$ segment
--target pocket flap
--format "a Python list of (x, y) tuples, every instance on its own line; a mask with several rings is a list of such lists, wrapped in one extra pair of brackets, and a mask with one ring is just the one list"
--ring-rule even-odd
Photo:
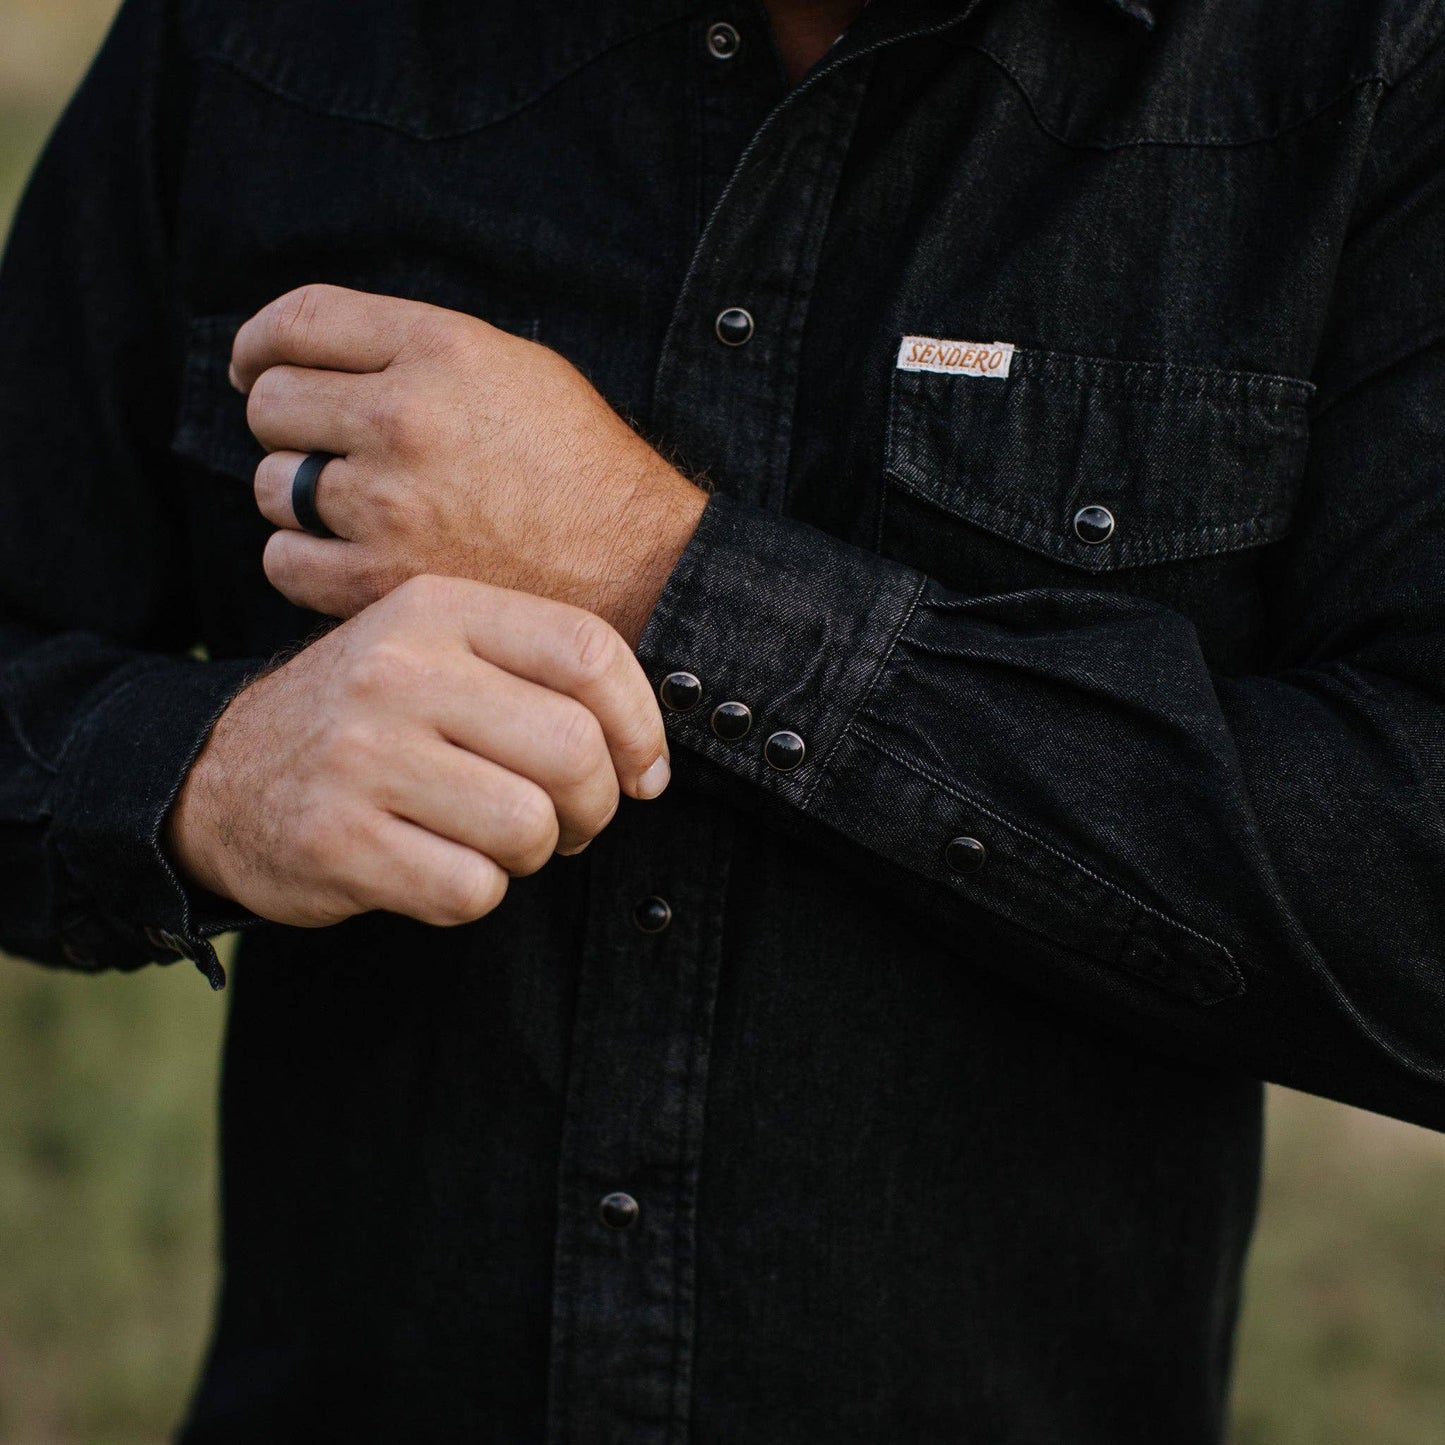
[(487, 0), (483, 3), (396, 3), (362, 8), (347, 0), (193, 0), (194, 47), (271, 92), (310, 111), (394, 129), (423, 140), (463, 136), (515, 114), (607, 52), (651, 32), (685, 21), (696, 8), (685, 0), (632, 0), (628, 3), (537, 5), (528, 0)]
[(885, 462), (894, 485), (975, 526), (1080, 569), (1103, 571), (1231, 551), (1271, 542), (1286, 532), (1307, 448), (1310, 383), (1299, 379), (1168, 363), (1143, 363), (1016, 347), (1006, 377), (894, 370)]

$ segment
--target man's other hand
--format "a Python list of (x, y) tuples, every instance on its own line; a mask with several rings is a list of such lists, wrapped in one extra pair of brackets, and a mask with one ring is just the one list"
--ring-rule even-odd
[[(633, 645), (701, 515), (706, 496), (632, 430), (573, 366), (555, 352), (472, 317), (425, 304), (315, 284), (286, 294), (244, 324), (233, 345), (232, 382), (248, 396), (248, 423), (269, 454), (257, 470), (255, 486), (259, 509), (278, 529), (264, 553), (267, 578), (291, 601), (326, 614), (349, 617), (410, 576), (431, 574), (470, 578), (571, 603), (607, 618)], [(300, 530), (290, 502), (293, 479), (305, 453), (332, 452), (317, 492), (317, 511), (338, 539), (318, 538)]]
[(595, 615), (549, 600), (468, 581), (423, 576), (405, 583), (240, 692), (220, 718), (178, 797), (166, 828), (170, 854), (194, 881), (274, 922), (318, 927), (370, 910), (394, 911), (435, 925), (475, 920), (500, 904), (510, 876), (534, 873), (556, 852), (577, 853), (613, 818), (622, 791), (640, 799), (657, 796), (669, 778), (664, 728), (650, 686), (621, 636)]

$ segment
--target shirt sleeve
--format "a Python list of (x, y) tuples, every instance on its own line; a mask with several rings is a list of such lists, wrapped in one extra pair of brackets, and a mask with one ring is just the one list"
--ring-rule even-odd
[(253, 917), (182, 882), (159, 846), (164, 817), (214, 718), (260, 664), (197, 661), (193, 586), (168, 450), (179, 371), (170, 277), (168, 205), (174, 186), (186, 77), (174, 58), (160, 0), (130, 0), (47, 147), (22, 203), (0, 275), (0, 722), (0, 946), (41, 961), (92, 971), (191, 956), (216, 988), (225, 980), (208, 938)]
[[(1080, 585), (972, 596), (787, 518), (716, 496), (658, 603), (639, 649), (645, 665), (682, 710), (669, 714), (680, 765), (742, 802), (765, 794), (780, 821), (834, 847), (909, 900), (901, 919), (941, 934), (960, 954), (1162, 1049), (1445, 1129), (1445, 290), (1445, 64), (1439, 44), (1382, 98), (1319, 352), (1304, 500), (1272, 567), (1270, 666), (1248, 677), (1212, 673), (1188, 618), (1153, 601)], [(756, 725), (742, 740), (726, 741), (711, 724), (723, 701), (750, 706)]]

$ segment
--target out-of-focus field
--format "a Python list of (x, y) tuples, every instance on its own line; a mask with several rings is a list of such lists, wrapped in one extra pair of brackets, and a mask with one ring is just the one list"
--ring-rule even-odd
[[(200, 1360), (214, 1292), (214, 1094), (224, 1005), (187, 965), (126, 977), (70, 978), (0, 958), (0, 1445), (150, 1445), (165, 1438), (178, 1417)], [(1252, 1258), (1237, 1374), (1234, 1445), (1445, 1445), (1445, 1138), (1280, 1090), (1270, 1100), (1268, 1169), (1261, 1224)], [(0, 0), (0, 228), (4, 227), (23, 174), (113, 10), (112, 0)]]
[(31, 966), (0, 958), (0, 1440), (6, 1445), (136, 1445), (163, 1440), (178, 1418), (205, 1344), (214, 1290), (214, 1097), (224, 1004), (188, 965), (129, 976), (72, 979), (50, 976)]

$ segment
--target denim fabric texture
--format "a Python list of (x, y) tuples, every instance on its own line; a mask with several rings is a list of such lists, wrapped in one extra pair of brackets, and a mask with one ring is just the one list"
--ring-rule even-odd
[[(1421, 0), (881, 0), (789, 91), (760, 1), (129, 0), (28, 189), (0, 283), (0, 943), (35, 960), (91, 971), (189, 958), (222, 983), (209, 938), (242, 924), (224, 1086), (225, 1283), (213, 1348), (181, 1438), (188, 1444), (327, 1439), (569, 1445), (943, 1445), (1218, 1445), (1259, 1166), (1261, 1078), (1445, 1129), (1445, 8)], [(256, 670), (319, 625), (266, 586), (250, 476), (260, 456), (225, 370), (238, 323), (284, 290), (315, 280), (413, 297), (474, 314), (555, 347), (714, 494), (639, 648), (651, 677), (694, 673), (703, 701), (669, 718), (676, 782), (660, 803), (625, 807), (590, 851), (516, 883), (495, 915), (453, 932), (373, 915), (321, 932), (268, 926), (180, 881), (156, 844), (166, 810), (218, 712)], [(1007, 375), (899, 367), (904, 337), (1012, 347)], [(727, 700), (752, 709), (752, 732), (724, 742), (708, 719)], [(754, 318), (746, 344), (722, 345), (714, 321), (729, 306)], [(630, 1227), (605, 1223), (599, 1201), (622, 1190), (639, 1205)], [(767, 761), (779, 730), (807, 748), (791, 772)], [(651, 896), (672, 909), (660, 933), (632, 921)], [(724, 20), (741, 40), (720, 58), (706, 38)]]

